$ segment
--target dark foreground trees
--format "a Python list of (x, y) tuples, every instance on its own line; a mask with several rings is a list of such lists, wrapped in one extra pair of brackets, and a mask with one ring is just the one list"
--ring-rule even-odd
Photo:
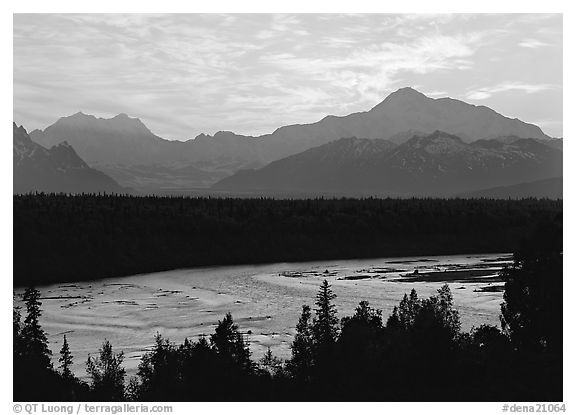
[(99, 356), (94, 358), (89, 355), (86, 365), (86, 370), (91, 379), (90, 391), (92, 399), (102, 401), (122, 401), (124, 398), (124, 390), (125, 370), (122, 366), (124, 358), (123, 351), (115, 355), (111, 343), (106, 339), (99, 351)]
[(76, 378), (69, 369), (72, 362), (72, 356), (65, 340), (65, 345), (62, 349), (60, 372), (54, 368), (50, 358), (52, 354), (49, 348), (46, 335), (40, 325), (39, 320), (42, 314), (41, 309), (40, 292), (33, 288), (29, 288), (24, 291), (23, 299), (25, 303), (27, 315), (23, 323), (21, 321), (21, 314), (18, 308), (14, 308), (13, 319), (13, 351), (14, 401), (54, 401), (87, 400), (88, 386)]
[(126, 385), (121, 353), (115, 355), (109, 342), (104, 343), (98, 357), (88, 359), (87, 371), (91, 378), (89, 384), (79, 381), (69, 371), (72, 359), (67, 343), (62, 347), (60, 372), (52, 368), (45, 335), (37, 321), (41, 313), (38, 291), (29, 289), (25, 296), (28, 315), (22, 324), (19, 310), (14, 310), (14, 360), (15, 400), (255, 401), (356, 401), (562, 401), (562, 309), (561, 305), (562, 257), (557, 245), (546, 244), (517, 253), (514, 265), (501, 273), (506, 281), (502, 317), (502, 329), (486, 324), (463, 333), (448, 285), (444, 285), (431, 298), (419, 298), (415, 290), (406, 295), (385, 321), (381, 311), (373, 308), (365, 301), (360, 302), (353, 315), (338, 320), (334, 302), (336, 295), (326, 280), (321, 284), (314, 311), (304, 305), (297, 325), (290, 359), (284, 363), (269, 351), (257, 362), (252, 361), (246, 334), (241, 332), (229, 313), (219, 322), (213, 335), (177, 345), (157, 334), (153, 349), (143, 356), (136, 375)]

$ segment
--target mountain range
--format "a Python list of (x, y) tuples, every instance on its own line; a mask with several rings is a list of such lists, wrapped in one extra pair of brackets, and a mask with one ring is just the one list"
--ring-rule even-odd
[(32, 141), (30, 137), (24, 128), (13, 123), (13, 193), (41, 192), (88, 193), (92, 192), (121, 193), (127, 193), (128, 189), (123, 188), (111, 178), (101, 172), (90, 167), (81, 159), (67, 142), (62, 142), (48, 149)]
[(201, 134), (193, 140), (181, 141), (164, 139), (154, 134), (138, 119), (121, 114), (109, 119), (100, 118), (80, 112), (73, 115), (61, 118), (43, 131), (35, 130), (30, 133), (31, 139), (47, 147), (55, 145), (66, 140), (88, 164), (107, 173), (123, 185), (153, 192), (160, 189), (200, 187), (206, 187), (218, 180), (231, 174), (241, 168), (246, 168), (263, 166), (266, 162), (256, 152), (255, 139), (224, 132), (217, 133), (213, 137)]
[[(308, 189), (312, 191), (342, 191), (346, 193), (380, 192), (403, 195), (439, 192), (443, 195), (451, 185), (455, 186), (451, 191), (473, 191), (486, 186), (506, 186), (562, 174), (562, 140), (555, 140), (543, 133), (538, 126), (506, 117), (485, 106), (477, 106), (449, 98), (432, 99), (411, 88), (401, 88), (368, 111), (340, 117), (328, 116), (315, 123), (281, 127), (270, 134), (255, 137), (220, 131), (212, 136), (203, 134), (185, 141), (170, 141), (155, 135), (138, 119), (123, 114), (107, 119), (79, 113), (61, 119), (45, 129), (32, 131), (29, 136), (40, 145), (50, 147), (66, 141), (88, 165), (109, 175), (121, 185), (131, 187), (145, 193), (203, 188), (223, 191)], [(554, 167), (547, 164), (559, 158), (561, 163)], [(534, 154), (531, 166), (528, 154)], [(280, 165), (285, 169), (283, 178)], [(459, 178), (448, 179), (453, 174)]]
[(214, 189), (241, 192), (287, 192), (330, 193), (354, 195), (421, 196), (448, 196), (498, 186), (505, 186), (562, 175), (562, 151), (533, 139), (521, 139), (508, 143), (494, 139), (482, 139), (466, 144), (460, 137), (440, 131), (428, 135), (414, 137), (399, 145), (386, 140), (344, 138), (271, 163), (263, 168), (255, 170), (243, 170), (215, 184)]

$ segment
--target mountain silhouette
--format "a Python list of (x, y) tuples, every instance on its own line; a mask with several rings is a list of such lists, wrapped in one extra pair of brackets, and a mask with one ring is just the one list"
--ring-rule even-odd
[(201, 134), (193, 140), (184, 141), (174, 141), (166, 140), (154, 134), (138, 119), (121, 114), (109, 119), (99, 118), (79, 112), (71, 116), (60, 118), (57, 122), (43, 130), (35, 130), (30, 133), (31, 138), (47, 148), (67, 140), (88, 164), (107, 173), (123, 185), (151, 190), (176, 187), (206, 187), (219, 179), (227, 176), (242, 168), (259, 167), (264, 165), (250, 139), (227, 132), (220, 132), (212, 136)]
[(532, 139), (521, 139), (508, 143), (492, 139), (467, 143), (460, 137), (440, 131), (424, 136), (415, 136), (400, 145), (384, 140), (349, 138), (338, 140), (271, 163), (261, 169), (241, 171), (215, 184), (213, 189), (235, 192), (292, 192), (333, 193), (351, 195), (419, 196), (446, 196), (499, 186), (505, 186), (547, 178), (562, 176), (562, 151)]
[(13, 193), (44, 192), (87, 193), (105, 192), (110, 193), (127, 193), (128, 189), (123, 188), (111, 178), (99, 171), (89, 167), (76, 153), (72, 147), (66, 142), (62, 142), (48, 149), (32, 141), (23, 126), (18, 127), (14, 122), (13, 127)]
[(281, 142), (290, 143), (292, 149), (299, 147), (301, 152), (307, 144), (310, 147), (345, 137), (359, 137), (377, 139), (388, 139), (399, 143), (411, 137), (407, 132), (430, 134), (437, 130), (460, 136), (465, 142), (511, 135), (523, 138), (550, 139), (539, 127), (506, 117), (485, 106), (477, 106), (449, 98), (432, 99), (407, 86), (394, 92), (380, 103), (367, 112), (360, 112), (341, 117), (328, 116), (317, 123), (282, 127), (275, 131), (270, 137), (264, 136), (266, 142)]
[(272, 162), (345, 137), (358, 137), (370, 139), (384, 139), (400, 145), (415, 135), (424, 136), (438, 130), (457, 136), (466, 144), (481, 139), (495, 139), (499, 137), (529, 138), (545, 141), (551, 140), (539, 127), (503, 116), (487, 107), (473, 105), (450, 98), (433, 99), (411, 88), (401, 88), (368, 111), (340, 117), (328, 116), (315, 123), (284, 126), (271, 133), (257, 137), (240, 135), (227, 131), (221, 131), (213, 135), (202, 134), (186, 141), (170, 141), (155, 135), (138, 119), (122, 114), (109, 119), (99, 118), (81, 113), (62, 118), (42, 131), (36, 130), (30, 134), (33, 139), (47, 148), (66, 140), (88, 164), (104, 171), (124, 185), (151, 189), (166, 188), (206, 187), (240, 170), (260, 168)]

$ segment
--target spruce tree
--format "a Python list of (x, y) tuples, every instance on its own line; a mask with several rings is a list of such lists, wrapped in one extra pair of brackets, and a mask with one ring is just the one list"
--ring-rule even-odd
[(163, 338), (159, 332), (155, 337), (155, 344), (154, 348), (143, 356), (138, 368), (138, 375), (140, 386), (139, 392), (141, 397), (146, 400), (157, 400), (160, 398), (169, 399), (176, 390), (176, 385), (178, 377), (178, 354), (175, 345), (168, 340)]
[(238, 326), (233, 321), (232, 315), (228, 312), (223, 320), (219, 321), (214, 333), (210, 338), (212, 346), (217, 352), (220, 357), (244, 369), (252, 369), (252, 364), (250, 357), (251, 354), (242, 334), (238, 330)]
[(292, 354), (291, 360), (288, 363), (288, 367), (293, 376), (300, 379), (306, 378), (310, 375), (310, 371), (313, 365), (313, 348), (311, 317), (311, 308), (307, 305), (302, 306), (302, 313), (297, 324), (295, 337), (291, 346)]
[(63, 344), (60, 353), (61, 357), (59, 358), (60, 366), (61, 373), (64, 379), (72, 379), (73, 375), (71, 369), (73, 362), (73, 357), (70, 351), (66, 336), (65, 334), (63, 337)]
[(27, 313), (21, 333), (25, 349), (26, 360), (30, 363), (39, 368), (52, 369), (52, 364), (50, 359), (51, 353), (48, 347), (48, 342), (47, 337), (44, 331), (40, 326), (39, 319), (42, 313), (41, 311), (40, 292), (34, 288), (27, 288), (24, 293), (23, 298), (26, 305)]
[(336, 342), (338, 334), (338, 324), (337, 311), (335, 306), (332, 302), (337, 296), (333, 293), (327, 280), (324, 280), (316, 297), (316, 303), (317, 308), (315, 309), (316, 317), (313, 322), (312, 333), (315, 346), (320, 349), (330, 347)]
[(524, 251), (514, 255), (514, 264), (502, 270), (500, 274), (505, 283), (504, 301), (501, 305), (501, 314), (500, 318), (503, 331), (508, 335), (517, 349), (522, 351), (562, 353), (563, 341), (563, 314), (562, 310), (563, 286), (563, 256), (561, 247), (556, 246), (547, 236), (538, 234), (539, 238), (525, 244)]
[(454, 339), (460, 333), (461, 325), (458, 311), (454, 308), (453, 297), (448, 284), (444, 284), (441, 288), (437, 290), (438, 294), (437, 296), (438, 300), (437, 309), (438, 307), (438, 313), (441, 317), (445, 328), (451, 333)]
[(398, 316), (401, 327), (407, 330), (411, 328), (414, 324), (417, 315), (419, 311), (421, 306), (421, 302), (417, 295), (415, 289), (412, 289), (409, 296), (405, 294), (399, 305)]
[(367, 330), (373, 329), (373, 330), (377, 331), (383, 328), (382, 321), (382, 310), (371, 308), (368, 301), (361, 301), (355, 310), (355, 314), (350, 317), (344, 317), (341, 322), (342, 330), (341, 337), (343, 336), (345, 330), (356, 330), (360, 328)]
[(14, 307), (13, 310), (13, 355), (15, 360), (21, 358), (23, 354), (22, 326), (21, 315), (19, 307)]
[(386, 325), (386, 328), (392, 331), (395, 331), (403, 329), (402, 325), (400, 321), (398, 306), (394, 306), (393, 310), (391, 314), (388, 318)]
[(86, 371), (92, 380), (91, 391), (95, 400), (121, 401), (124, 397), (124, 392), (125, 370), (122, 366), (124, 356), (123, 351), (116, 355), (113, 351), (111, 343), (106, 339), (99, 351), (99, 357), (93, 358), (89, 355), (86, 365)]
[(264, 356), (260, 359), (259, 364), (260, 368), (268, 373), (273, 376), (277, 374), (282, 368), (282, 361), (275, 356), (273, 354), (270, 347), (268, 347), (266, 352)]

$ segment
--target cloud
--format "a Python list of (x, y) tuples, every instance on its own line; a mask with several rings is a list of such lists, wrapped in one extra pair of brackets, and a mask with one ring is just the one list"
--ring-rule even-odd
[(486, 99), (492, 96), (492, 93), (484, 91), (473, 91), (469, 93), (465, 96), (469, 99), (474, 100), (481, 100)]
[(305, 56), (292, 53), (273, 53), (259, 57), (261, 62), (278, 70), (288, 70), (293, 74), (297, 72), (302, 79), (313, 79), (326, 85), (326, 89), (339, 88), (343, 94), (374, 103), (383, 99), (386, 93), (396, 84), (400, 83), (400, 77), (408, 73), (423, 75), (438, 71), (468, 70), (474, 65), (470, 58), (475, 52), (475, 45), (479, 38), (473, 34), (452, 36), (434, 35), (402, 43), (384, 42), (359, 48), (350, 48), (335, 55), (329, 54), (320, 57), (318, 53)]
[[(58, 118), (81, 110), (101, 117), (123, 112), (140, 117), (156, 133), (167, 138), (183, 139), (224, 129), (254, 135), (270, 132), (281, 125), (315, 121), (329, 114), (340, 115), (365, 110), (382, 101), (389, 92), (402, 86), (415, 85), (432, 96), (461, 96), (468, 90), (469, 99), (482, 100), (506, 90), (534, 91), (534, 86), (562, 85), (561, 48), (541, 47), (534, 39), (552, 46), (562, 45), (561, 16), (426, 14), (407, 15), (369, 14), (15, 14), (14, 22), (14, 113), (27, 128), (44, 128)], [(539, 119), (554, 118), (551, 114), (537, 114)], [(493, 85), (497, 87), (474, 88), (473, 85)]]
[(424, 93), (427, 96), (433, 98), (438, 98), (447, 97), (450, 95), (445, 91), (439, 91), (437, 90), (429, 91), (424, 90), (420, 92)]
[(534, 49), (549, 45), (550, 44), (534, 39), (526, 39), (517, 44), (521, 47)]
[(487, 87), (470, 91), (466, 95), (466, 99), (477, 100), (483, 100), (491, 97), (495, 94), (512, 91), (518, 91), (530, 94), (548, 90), (562, 88), (558, 85), (548, 84), (528, 84), (513, 82), (505, 82), (491, 87)]

